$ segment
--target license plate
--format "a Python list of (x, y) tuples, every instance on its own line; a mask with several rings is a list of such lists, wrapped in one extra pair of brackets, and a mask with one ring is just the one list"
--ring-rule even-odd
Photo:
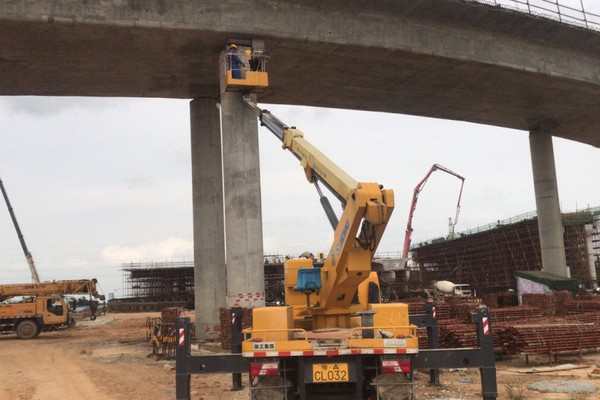
[(316, 383), (343, 382), (349, 382), (348, 363), (327, 363), (325, 364), (313, 364), (313, 382)]

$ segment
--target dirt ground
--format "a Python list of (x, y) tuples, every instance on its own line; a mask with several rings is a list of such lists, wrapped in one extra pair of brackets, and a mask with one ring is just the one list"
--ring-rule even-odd
[[(45, 333), (32, 340), (18, 340), (15, 335), (0, 335), (0, 400), (126, 400), (149, 399), (159, 400), (175, 398), (175, 361), (157, 361), (151, 356), (151, 345), (146, 342), (146, 317), (157, 317), (160, 313), (142, 313), (138, 314), (108, 314), (100, 317), (95, 321), (81, 321), (73, 330)], [(527, 374), (521, 371), (542, 366), (548, 366), (547, 357), (530, 357), (530, 366), (525, 366), (525, 358), (521, 356), (497, 361), (498, 399), (518, 399), (520, 394), (522, 399), (543, 400), (568, 399), (572, 400), (599, 399), (600, 394), (583, 395), (540, 393), (526, 389), (529, 383), (550, 380), (576, 380), (600, 385), (600, 381), (587, 377), (600, 363), (600, 353), (591, 353), (584, 356), (581, 363), (574, 357), (561, 356), (556, 364), (574, 363), (584, 368), (563, 371)], [(443, 370), (440, 378), (441, 386), (428, 386), (428, 373), (417, 373), (416, 399), (481, 399), (481, 390), (478, 370)], [(232, 375), (212, 375), (192, 376), (192, 398), (197, 400), (238, 399), (248, 399), (248, 389), (231, 393)], [(218, 351), (217, 344), (204, 344), (200, 347), (204, 351)]]

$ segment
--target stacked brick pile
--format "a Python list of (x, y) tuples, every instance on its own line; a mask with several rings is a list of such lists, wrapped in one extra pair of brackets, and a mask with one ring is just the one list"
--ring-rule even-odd
[(481, 295), (482, 303), (489, 308), (497, 308), (514, 307), (519, 305), (518, 300), (518, 296), (516, 292), (504, 292), (500, 293), (496, 293), (486, 294)]
[(481, 295), (482, 303), (483, 304), (490, 308), (498, 308), (499, 306), (499, 298), (498, 300), (499, 295), (497, 293), (493, 293), (491, 294), (487, 294)]
[(565, 315), (567, 314), (566, 309), (566, 304), (572, 302), (573, 300), (573, 296), (571, 292), (567, 291), (561, 291), (559, 292), (555, 292), (554, 294), (557, 300), (557, 315)]
[[(436, 303), (436, 318), (439, 320), (450, 319), (450, 305), (444, 302)], [(415, 302), (413, 303), (408, 303), (409, 309), (409, 314), (411, 315), (422, 314), (426, 314), (425, 309), (425, 302)]]
[(449, 324), (440, 326), (439, 332), (440, 348), (457, 348), (474, 347), (477, 345), (476, 340), (477, 337), (476, 332), (476, 328), (474, 324), (459, 323), (455, 324)]
[(457, 304), (453, 306), (451, 313), (452, 317), (466, 323), (470, 323), (471, 319), (471, 314), (478, 308), (480, 304), (474, 303), (464, 303), (460, 304)]
[[(231, 309), (221, 308), (220, 311), (221, 335), (220, 337), (221, 341), (221, 345), (222, 349), (231, 349), (231, 332), (232, 316)], [(242, 329), (252, 328), (252, 309), (243, 309)]]
[(417, 328), (417, 332), (416, 330), (419, 345), (419, 349), (424, 349), (428, 348), (428, 341), (427, 328), (425, 327), (424, 327)]
[(450, 319), (451, 317), (451, 309), (449, 304), (445, 302), (438, 302), (436, 306), (436, 318), (439, 320), (443, 320)]
[(408, 303), (409, 310), (409, 314), (412, 315), (425, 314), (425, 303), (423, 302), (412, 302)]
[(557, 297), (553, 294), (522, 294), (522, 306), (529, 306), (541, 309), (546, 316), (553, 316), (557, 315)]
[(502, 308), (507, 307), (511, 307), (518, 306), (519, 304), (518, 296), (516, 292), (504, 292), (498, 294), (498, 307)]
[(163, 323), (170, 324), (175, 324), (177, 318), (181, 316), (182, 316), (185, 311), (183, 308), (177, 307), (166, 307), (168, 308), (163, 308), (161, 311), (161, 319)]

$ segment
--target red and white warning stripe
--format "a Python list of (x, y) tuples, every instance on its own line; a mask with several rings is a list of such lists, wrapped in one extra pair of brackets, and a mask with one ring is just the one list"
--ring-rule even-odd
[(276, 357), (312, 356), (327, 356), (348, 355), (367, 354), (371, 355), (388, 354), (416, 354), (419, 349), (341, 349), (339, 350), (306, 351), (276, 351), (254, 352), (246, 352), (242, 353), (242, 357), (251, 358)]
[(182, 328), (179, 329), (178, 342), (180, 347), (185, 345), (185, 336), (184, 329)]
[(246, 307), (250, 306), (252, 302), (264, 302), (265, 298), (265, 292), (249, 292), (245, 293), (238, 293), (236, 297), (234, 306), (239, 307), (241, 306)]
[(483, 317), (482, 320), (483, 327), (483, 331), (484, 335), (489, 336), (489, 326), (488, 317)]

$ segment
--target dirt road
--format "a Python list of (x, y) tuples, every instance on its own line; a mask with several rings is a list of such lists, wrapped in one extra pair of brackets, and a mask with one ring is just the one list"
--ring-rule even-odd
[[(13, 335), (0, 336), (0, 400), (159, 400), (175, 399), (175, 365), (173, 361), (157, 361), (149, 356), (152, 347), (146, 342), (146, 317), (157, 317), (158, 313), (141, 314), (112, 314), (101, 316), (95, 321), (83, 321), (70, 331), (43, 333), (34, 340), (19, 340)], [(498, 399), (519, 398), (510, 396), (507, 390), (511, 390), (513, 395), (522, 392), (523, 398), (535, 400), (584, 399), (600, 398), (600, 394), (582, 395), (540, 393), (526, 389), (529, 383), (544, 380), (574, 379), (600, 385), (600, 381), (587, 377), (600, 364), (600, 354), (594, 353), (585, 356), (580, 364), (583, 368), (564, 371), (552, 371), (541, 374), (526, 374), (521, 371), (526, 369), (523, 356), (497, 362)], [(477, 370), (442, 371), (441, 380), (442, 386), (432, 387), (427, 384), (428, 376), (424, 373), (417, 373), (416, 399), (462, 400), (481, 399), (481, 386)], [(248, 400), (248, 390), (231, 392), (231, 374), (196, 376), (192, 377), (192, 398), (196, 400)], [(547, 363), (547, 357), (531, 358), (532, 364)], [(558, 362), (577, 362), (577, 357), (563, 357)], [(203, 350), (214, 350), (217, 346), (207, 346)]]
[[(112, 314), (100, 317), (95, 321), (85, 321), (69, 331), (42, 333), (35, 340), (19, 340), (13, 335), (0, 336), (0, 400), (135, 400), (139, 399), (170, 400), (175, 399), (175, 365), (173, 361), (158, 361), (148, 356), (152, 349), (146, 341), (145, 325), (148, 315), (156, 318), (157, 314)], [(242, 393), (231, 395), (231, 375), (212, 375), (201, 379), (194, 377), (192, 381), (192, 391), (195, 399), (235, 399)]]

